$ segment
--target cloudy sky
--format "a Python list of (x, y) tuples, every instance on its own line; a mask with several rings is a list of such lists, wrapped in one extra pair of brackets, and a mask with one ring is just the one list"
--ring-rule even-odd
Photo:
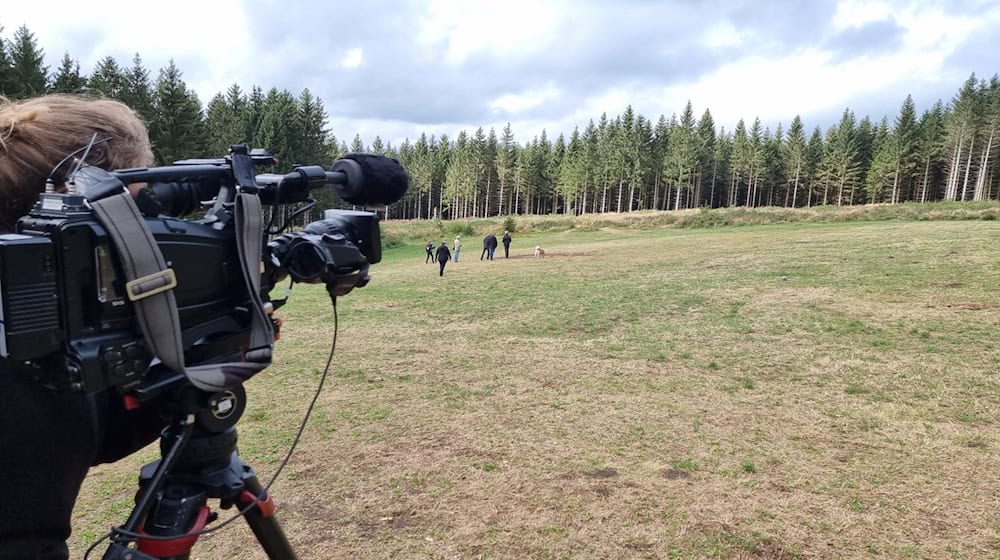
[(10, 0), (0, 13), (6, 39), (23, 23), (35, 34), (52, 70), (67, 51), (88, 74), (100, 58), (110, 55), (127, 67), (137, 51), (154, 78), (171, 57), (204, 103), (231, 84), (285, 88), (297, 95), (305, 87), (323, 99), (334, 134), (349, 141), (356, 131), (368, 142), (377, 134), (394, 143), (424, 132), (437, 134), (511, 125), (522, 144), (544, 128), (553, 138), (605, 113), (614, 117), (629, 105), (650, 119), (681, 112), (689, 99), (698, 115), (709, 108), (718, 125), (731, 129), (737, 120), (759, 117), (771, 127), (801, 114), (807, 126), (828, 127), (848, 106), (859, 116), (893, 118), (906, 94), (912, 94), (920, 112), (940, 99), (947, 102), (972, 72), (985, 79), (1000, 71), (1000, 2), (993, 0), (912, 1), (644, 0), (407, 0), (387, 1), (305, 0), (178, 0), (157, 4), (120, 0), (80, 3)]

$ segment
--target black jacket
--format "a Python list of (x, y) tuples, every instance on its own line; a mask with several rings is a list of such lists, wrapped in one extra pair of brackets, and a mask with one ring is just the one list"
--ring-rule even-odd
[(490, 248), (495, 249), (498, 245), (497, 237), (493, 234), (488, 234), (484, 239), (484, 248)]
[(436, 254), (436, 260), (440, 262), (451, 260), (451, 253), (449, 249), (446, 244), (441, 244), (438, 248)]
[(511, 242), (511, 237), (509, 234), (505, 234), (502, 239), (503, 244), (506, 246), (510, 244)]
[(5, 505), (0, 508), (0, 558), (65, 559), (68, 555), (65, 539), (69, 536), (72, 510), (83, 480), (92, 464), (112, 462), (128, 455), (153, 441), (164, 423), (152, 408), (143, 407), (135, 411), (126, 411), (120, 398), (111, 389), (90, 395), (53, 392), (19, 372), (0, 367), (0, 449), (0, 491)]

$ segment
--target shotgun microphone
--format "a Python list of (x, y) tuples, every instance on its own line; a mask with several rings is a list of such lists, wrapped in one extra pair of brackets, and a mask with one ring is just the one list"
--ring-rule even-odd
[(318, 165), (297, 166), (288, 174), (260, 174), (256, 176), (256, 184), (261, 188), (258, 192), (264, 204), (297, 202), (307, 199), (309, 191), (329, 185), (337, 196), (352, 205), (365, 206), (379, 206), (388, 205), (402, 198), (409, 187), (409, 177), (405, 169), (397, 159), (374, 154), (350, 153), (337, 160), (328, 172)]
[(397, 159), (373, 154), (357, 153), (350, 153), (335, 162), (331, 170), (334, 174), (343, 173), (347, 179), (342, 182), (336, 180), (331, 187), (340, 198), (352, 204), (362, 206), (388, 205), (401, 199), (409, 188), (409, 177), (405, 169)]

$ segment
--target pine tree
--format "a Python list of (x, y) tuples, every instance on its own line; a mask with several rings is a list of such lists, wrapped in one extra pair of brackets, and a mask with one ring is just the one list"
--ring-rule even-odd
[(12, 64), (7, 43), (2, 36), (4, 27), (0, 24), (0, 95), (9, 96), (13, 94), (15, 86), (14, 81)]
[(709, 182), (714, 185), (714, 177), (713, 173), (716, 137), (715, 124), (710, 111), (706, 109), (698, 122), (696, 136), (697, 140), (696, 145), (697, 170), (695, 184), (694, 206), (701, 206), (704, 201), (705, 182)]
[(959, 92), (952, 100), (947, 120), (947, 141), (946, 148), (949, 154), (947, 181), (944, 194), (944, 200), (966, 199), (979, 125), (981, 98), (975, 74), (973, 73), (966, 81)]
[(465, 130), (461, 130), (456, 138), (453, 149), (450, 154), (446, 165), (442, 197), (442, 213), (446, 208), (451, 219), (462, 218), (466, 216), (467, 208), (462, 204), (470, 198), (474, 190), (475, 172), (474, 156), (469, 134)]
[(908, 95), (901, 106), (893, 131), (893, 137), (895, 141), (894, 162), (896, 169), (894, 180), (892, 202), (896, 203), (915, 198), (915, 189), (916, 177), (919, 167), (918, 143), (919, 131), (915, 106), (912, 96)]
[(729, 186), (727, 196), (727, 206), (734, 207), (738, 204), (741, 185), (747, 183), (747, 200), (750, 195), (750, 179), (752, 175), (752, 157), (751, 148), (744, 121), (740, 119), (737, 123), (733, 135)]
[(424, 198), (428, 198), (427, 213), (426, 217), (430, 218), (430, 196), (433, 177), (433, 164), (430, 146), (426, 133), (422, 133), (414, 146), (412, 159), (405, 163), (411, 179), (411, 191), (416, 199), (415, 217), (422, 217), (422, 207)]
[(727, 133), (723, 126), (720, 130), (716, 140), (712, 158), (712, 177), (709, 192), (708, 204), (710, 208), (716, 208), (724, 205), (723, 192), (724, 194), (725, 178), (729, 176), (733, 147), (732, 137)]
[(236, 110), (235, 114), (240, 115), (243, 128), (242, 140), (250, 146), (260, 148), (261, 144), (258, 138), (260, 123), (264, 109), (264, 96), (262, 88), (254, 84), (244, 103), (241, 97), (239, 102), (232, 97), (233, 87), (227, 93), (227, 100), (231, 107), (235, 107), (238, 102), (244, 106), (242, 111)]
[(782, 152), (784, 133), (783, 126), (779, 123), (774, 134), (770, 133), (769, 129), (765, 129), (763, 144), (763, 167), (764, 179), (767, 189), (766, 200), (763, 200), (763, 190), (761, 194), (762, 199), (761, 204), (767, 206), (776, 206), (776, 200), (783, 192), (787, 193), (787, 184), (785, 180), (787, 176), (786, 165)]
[(748, 172), (748, 189), (746, 203), (747, 208), (760, 205), (761, 184), (762, 178), (766, 176), (765, 130), (758, 116), (748, 132), (748, 161), (749, 165)]
[[(897, 139), (894, 134), (888, 135), (885, 139), (877, 143), (872, 161), (865, 180), (868, 191), (868, 203), (882, 203), (886, 197), (886, 191), (890, 193), (890, 201), (895, 203), (895, 192), (894, 185), (898, 184), (899, 175), (895, 163), (895, 155), (897, 151)], [(881, 128), (887, 128), (887, 124), (884, 119)]]
[(147, 122), (151, 122), (153, 115), (153, 93), (148, 71), (143, 64), (140, 56), (137, 52), (133, 58), (133, 66), (122, 75), (122, 87), (120, 95), (120, 99), (141, 115)]
[(302, 127), (299, 118), (299, 108), (295, 98), (286, 90), (279, 91), (275, 88), (270, 88), (264, 100), (256, 140), (259, 147), (269, 150), (279, 161), (278, 170), (283, 171), (291, 170), (292, 165), (300, 163), (299, 159), (302, 134)]
[(495, 158), (495, 165), (498, 181), (499, 196), (498, 207), (498, 215), (503, 216), (505, 209), (508, 214), (513, 213), (510, 201), (510, 190), (514, 168), (515, 140), (509, 121), (504, 128), (500, 137)]
[[(599, 152), (599, 134), (596, 126), (591, 119), (584, 131), (582, 139), (583, 147), (582, 159), (583, 175), (583, 183), (581, 189), (581, 197), (578, 213), (583, 214), (587, 213), (588, 203), (588, 197), (595, 188), (600, 173)], [(597, 199), (595, 194), (589, 199), (591, 211), (594, 212), (593, 201)]]
[(785, 169), (788, 174), (786, 180), (791, 187), (791, 200), (785, 205), (795, 208), (798, 204), (799, 189), (804, 178), (807, 145), (804, 130), (804, 126), (800, 116), (796, 115), (793, 119), (783, 146), (784, 148)]
[(365, 145), (359, 133), (356, 133), (354, 137), (350, 146), (350, 151), (354, 153), (362, 153), (366, 151)]
[(866, 178), (875, 152), (888, 136), (887, 118), (883, 118), (880, 126), (875, 126), (869, 117), (865, 116), (858, 123), (855, 129), (855, 139), (857, 147), (856, 161), (858, 168), (858, 180), (850, 185), (846, 194), (844, 203), (851, 205), (864, 200), (864, 190)]
[(846, 108), (840, 122), (829, 129), (825, 144), (825, 152), (822, 164), (822, 180), (824, 188), (823, 205), (828, 203), (831, 190), (836, 191), (836, 204), (840, 207), (845, 201), (845, 194), (849, 196), (855, 189), (861, 179), (861, 169), (858, 160), (858, 143), (855, 118), (853, 112)]
[(920, 120), (917, 144), (917, 154), (919, 158), (918, 177), (919, 202), (927, 202), (928, 194), (934, 191), (930, 196), (932, 200), (936, 200), (941, 194), (937, 187), (944, 163), (943, 158), (945, 151), (945, 112), (942, 104), (939, 100), (932, 108), (924, 112)]
[(654, 146), (653, 127), (652, 122), (640, 115), (637, 119), (634, 133), (636, 144), (635, 160), (633, 164), (633, 172), (632, 181), (636, 188), (636, 199), (634, 205), (630, 204), (630, 208), (642, 210), (647, 209), (650, 203), (650, 181), (661, 168), (658, 164), (654, 167)]
[(308, 89), (304, 89), (301, 93), (298, 100), (299, 121), (302, 128), (302, 134), (299, 158), (300, 162), (306, 164), (324, 164), (330, 151), (328, 141), (329, 132), (326, 127), (327, 121), (327, 116), (321, 99), (312, 95)]
[(105, 96), (115, 99), (120, 99), (125, 89), (125, 77), (115, 59), (111, 56), (107, 56), (99, 61), (88, 81), (87, 87), (92, 90), (98, 91)]
[(574, 208), (573, 200), (577, 197), (584, 184), (584, 146), (577, 126), (571, 135), (570, 140), (567, 146), (558, 171), (557, 191), (565, 200), (565, 212), (570, 213)]
[(485, 197), (484, 216), (491, 216), (492, 202), (494, 199), (493, 191), (497, 182), (496, 161), (497, 154), (499, 147), (499, 141), (494, 128), (491, 127), (486, 139), (479, 161), (481, 174), (485, 177)]
[(979, 201), (989, 199), (991, 178), (995, 173), (994, 165), (997, 151), (998, 137), (1000, 133), (1000, 78), (994, 74), (988, 86), (983, 92), (982, 109), (983, 113), (982, 126), (982, 138), (980, 151), (978, 157), (978, 169), (974, 189), (973, 200)]
[(692, 103), (688, 101), (682, 114), (676, 126), (671, 127), (667, 154), (664, 165), (664, 176), (668, 183), (676, 189), (675, 210), (681, 209), (682, 197), (691, 192), (698, 161), (698, 141), (696, 134)]
[(166, 67), (160, 70), (153, 102), (153, 117), (150, 123), (150, 134), (156, 159), (162, 164), (169, 164), (176, 160), (203, 156), (206, 142), (200, 102), (194, 92), (188, 89), (182, 78), (182, 74), (171, 59)]
[(821, 168), (823, 155), (825, 151), (824, 138), (818, 125), (813, 130), (806, 148), (806, 155), (804, 169), (807, 184), (807, 197), (806, 206), (811, 208), (816, 184), (820, 181)]
[(59, 68), (52, 77), (50, 89), (53, 93), (74, 93), (78, 92), (84, 88), (86, 84), (86, 80), (80, 75), (80, 66), (79, 62), (71, 58), (68, 52), (65, 52)]
[[(653, 131), (653, 143), (651, 159), (651, 166), (653, 170), (654, 185), (652, 209), (657, 210), (666, 209), (669, 205), (669, 197), (666, 192), (661, 199), (660, 189), (664, 183), (665, 171), (665, 160), (668, 150), (670, 129), (669, 124), (665, 116), (661, 114)], [(660, 200), (662, 200), (666, 203), (661, 205)]]
[(206, 138), (207, 145), (206, 149), (209, 154), (222, 155), (228, 153), (229, 147), (235, 141), (231, 135), (230, 124), (235, 120), (223, 95), (219, 92), (207, 104), (205, 112), (206, 116), (205, 120)]
[(43, 50), (39, 48), (34, 34), (30, 32), (26, 26), (22, 25), (15, 33), (10, 43), (10, 75), (9, 94), (15, 99), (32, 97), (44, 94), (47, 88), (47, 67), (43, 66), (44, 56)]

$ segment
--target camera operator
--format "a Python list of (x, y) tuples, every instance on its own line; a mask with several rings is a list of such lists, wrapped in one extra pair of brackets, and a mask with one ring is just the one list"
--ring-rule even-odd
[[(111, 390), (89, 395), (53, 392), (17, 369), (0, 364), (0, 482), (0, 559), (65, 559), (74, 503), (90, 466), (119, 460), (155, 440), (163, 423), (152, 407), (127, 412), (117, 394)], [(51, 95), (14, 102), (0, 97), (0, 233), (11, 233), (18, 218), (30, 212), (55, 165), (64, 157), (96, 140), (87, 155), (85, 163), (110, 170), (151, 165), (153, 159), (148, 133), (140, 117), (126, 105), (112, 100), (60, 95)], [(73, 163), (69, 162), (53, 174), (54, 185), (59, 189)], [(142, 185), (130, 185), (134, 195)]]

